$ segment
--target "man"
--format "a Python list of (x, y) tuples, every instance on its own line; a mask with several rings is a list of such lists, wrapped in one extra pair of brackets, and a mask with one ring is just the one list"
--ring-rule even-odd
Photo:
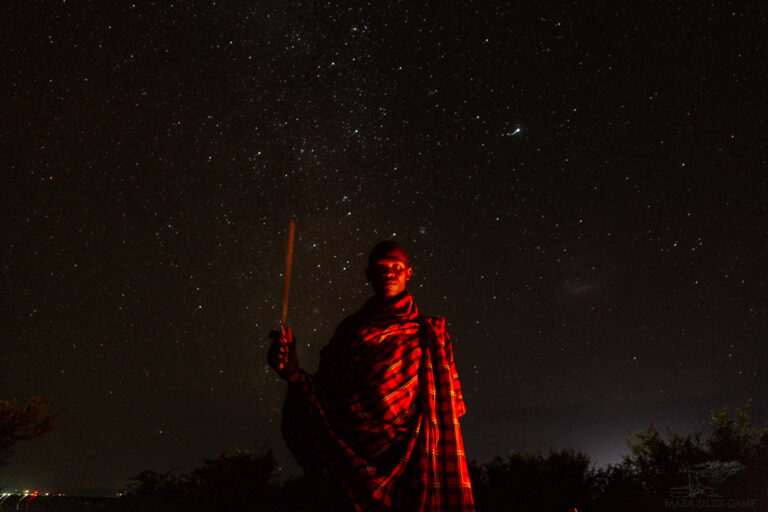
[(404, 251), (396, 242), (386, 241), (376, 245), (370, 254), (366, 275), (375, 294), (361, 310), (342, 321), (328, 345), (322, 349), (318, 372), (311, 376), (299, 368), (293, 335), (286, 325), (277, 334), (268, 356), (270, 364), (289, 385), (284, 409), (282, 427), (285, 441), (310, 479), (319, 479), (340, 485), (355, 510), (369, 512), (474, 511), (474, 504), (458, 419), (465, 411), (451, 346), (443, 318), (421, 316), (406, 286), (414, 272)]

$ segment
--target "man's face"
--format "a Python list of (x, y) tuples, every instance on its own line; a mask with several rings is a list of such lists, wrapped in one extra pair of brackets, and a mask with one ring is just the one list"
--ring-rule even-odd
[(394, 297), (405, 290), (407, 281), (412, 277), (412, 268), (408, 266), (407, 258), (402, 251), (395, 250), (387, 253), (376, 259), (366, 271), (366, 275), (371, 284), (374, 291), (379, 297)]

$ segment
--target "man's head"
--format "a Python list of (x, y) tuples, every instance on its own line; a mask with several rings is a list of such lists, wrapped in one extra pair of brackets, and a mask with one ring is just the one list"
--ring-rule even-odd
[(405, 290), (407, 281), (411, 280), (412, 270), (408, 263), (408, 257), (400, 245), (392, 241), (384, 241), (377, 244), (370, 253), (366, 276), (370, 282), (375, 293), (380, 297), (394, 297)]

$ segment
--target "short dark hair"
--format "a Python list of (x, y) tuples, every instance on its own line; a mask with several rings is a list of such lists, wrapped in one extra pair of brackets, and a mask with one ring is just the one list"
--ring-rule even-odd
[(369, 268), (384, 255), (396, 251), (400, 251), (405, 257), (407, 267), (408, 265), (408, 256), (404, 249), (396, 242), (389, 240), (385, 240), (376, 244), (369, 254), (368, 262)]

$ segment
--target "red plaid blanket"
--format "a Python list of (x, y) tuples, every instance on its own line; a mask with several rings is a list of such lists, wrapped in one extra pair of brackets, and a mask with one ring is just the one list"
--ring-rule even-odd
[(458, 418), (465, 409), (444, 319), (421, 316), (410, 294), (405, 293), (389, 305), (375, 309), (372, 301), (340, 324), (331, 342), (322, 350), (319, 371), (311, 376), (302, 371), (298, 380), (289, 386), (283, 417), (283, 434), (287, 444), (308, 474), (323, 474), (339, 481), (357, 511), (475, 511)]

